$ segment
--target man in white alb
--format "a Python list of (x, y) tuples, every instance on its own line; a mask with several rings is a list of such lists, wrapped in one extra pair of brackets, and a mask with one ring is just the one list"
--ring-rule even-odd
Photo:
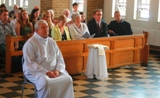
[(56, 43), (52, 38), (48, 37), (49, 30), (47, 22), (44, 20), (38, 20), (35, 24), (34, 29), (35, 27), (35, 31), (34, 34), (25, 44), (23, 48), (23, 59), (24, 57), (23, 70), (24, 74), (28, 80), (29, 80), (35, 84), (37, 89), (38, 98), (74, 98), (73, 87), (73, 82), (71, 77), (70, 77), (65, 69), (65, 64), (61, 53)]

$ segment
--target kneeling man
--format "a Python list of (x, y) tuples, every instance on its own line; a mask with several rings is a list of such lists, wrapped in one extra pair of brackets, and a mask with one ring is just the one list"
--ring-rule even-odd
[(73, 87), (73, 82), (71, 77), (70, 77), (65, 69), (65, 64), (61, 53), (56, 43), (52, 38), (48, 37), (49, 31), (48, 25), (46, 21), (42, 20), (38, 20), (35, 24), (34, 29), (35, 27), (35, 31), (34, 34), (25, 44), (23, 48), (23, 56), (24, 60), (23, 69), (24, 74), (28, 80), (29, 80), (35, 84), (37, 89), (38, 98), (74, 98)]

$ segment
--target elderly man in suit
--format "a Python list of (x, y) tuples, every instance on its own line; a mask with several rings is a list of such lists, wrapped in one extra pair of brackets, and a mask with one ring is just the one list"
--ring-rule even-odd
[(88, 25), (87, 23), (89, 31), (91, 35), (95, 33), (96, 35), (93, 37), (107, 37), (108, 35), (108, 27), (106, 22), (102, 19), (102, 15), (103, 15), (102, 9), (95, 9), (93, 12), (93, 20), (92, 18), (89, 22), (88, 20)]

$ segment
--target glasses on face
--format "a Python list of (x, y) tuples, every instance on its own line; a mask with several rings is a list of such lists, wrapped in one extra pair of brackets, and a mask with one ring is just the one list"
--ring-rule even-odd
[(102, 16), (102, 14), (94, 14), (98, 16)]

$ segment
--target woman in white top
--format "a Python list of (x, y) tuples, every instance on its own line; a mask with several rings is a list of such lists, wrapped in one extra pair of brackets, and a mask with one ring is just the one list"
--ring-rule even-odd
[(86, 32), (89, 36), (90, 34), (88, 28), (86, 24), (81, 22), (81, 15), (77, 13), (73, 15), (75, 16), (71, 18), (75, 18), (71, 20), (75, 21), (74, 22), (73, 24), (69, 26), (70, 33), (72, 40), (81, 39), (85, 39), (84, 34), (86, 35)]

